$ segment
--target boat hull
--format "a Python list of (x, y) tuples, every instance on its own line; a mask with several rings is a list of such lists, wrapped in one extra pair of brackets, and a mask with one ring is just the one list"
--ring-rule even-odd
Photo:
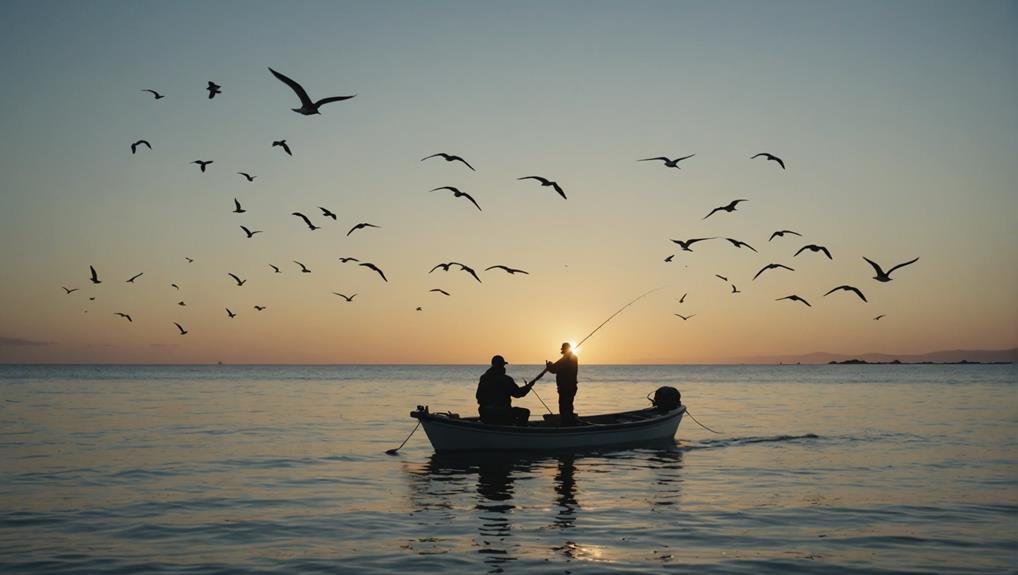
[[(666, 412), (651, 409), (588, 418), (591, 424), (572, 427), (537, 425), (524, 427), (481, 424), (476, 418), (460, 419), (441, 414), (431, 414), (425, 409), (412, 412), (411, 416), (419, 419), (436, 452), (473, 451), (540, 451), (585, 450), (607, 447), (637, 446), (657, 444), (664, 440), (673, 440), (686, 409), (683, 405)], [(630, 416), (631, 421), (626, 421), (624, 416)]]

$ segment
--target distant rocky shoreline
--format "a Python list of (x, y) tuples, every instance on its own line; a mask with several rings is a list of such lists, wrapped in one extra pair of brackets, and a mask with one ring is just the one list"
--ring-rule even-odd
[(964, 360), (947, 362), (921, 361), (917, 362), (903, 362), (897, 359), (890, 361), (868, 361), (860, 359), (850, 359), (842, 361), (829, 361), (827, 365), (1010, 365), (1014, 363), (1010, 361), (999, 361), (985, 362)]

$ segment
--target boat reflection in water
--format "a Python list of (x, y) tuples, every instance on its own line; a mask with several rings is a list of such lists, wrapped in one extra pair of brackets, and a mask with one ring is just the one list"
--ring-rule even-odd
[(414, 514), (424, 530), (435, 535), (427, 539), (410, 543), (418, 554), (465, 553), (474, 548), (491, 574), (501, 572), (506, 562), (523, 561), (536, 567), (551, 561), (612, 561), (612, 556), (627, 553), (593, 515), (588, 523), (583, 522), (585, 504), (602, 514), (614, 507), (632, 509), (634, 504), (653, 514), (677, 510), (681, 481), (682, 455), (673, 442), (663, 448), (609, 452), (553, 453), (546, 454), (481, 452), (463, 453), (433, 453), (424, 464), (407, 466)]

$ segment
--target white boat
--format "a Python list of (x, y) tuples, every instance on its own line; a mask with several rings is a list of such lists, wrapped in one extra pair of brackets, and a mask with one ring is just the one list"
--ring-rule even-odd
[(582, 417), (576, 426), (559, 426), (553, 417), (542, 421), (530, 421), (527, 426), (495, 425), (482, 423), (478, 417), (463, 417), (450, 413), (431, 413), (427, 406), (420, 406), (409, 415), (419, 420), (436, 452), (499, 450), (503, 451), (537, 451), (598, 449), (603, 447), (646, 446), (673, 440), (686, 409), (682, 404), (669, 409), (662, 409), (657, 407), (625, 412)]

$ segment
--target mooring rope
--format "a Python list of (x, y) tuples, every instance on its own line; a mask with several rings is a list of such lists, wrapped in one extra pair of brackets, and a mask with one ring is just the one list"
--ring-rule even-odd
[(720, 434), (720, 432), (714, 430), (699, 422), (692, 414), (687, 407), (686, 410), (686, 414), (696, 423), (701, 427), (711, 432), (716, 434)]

